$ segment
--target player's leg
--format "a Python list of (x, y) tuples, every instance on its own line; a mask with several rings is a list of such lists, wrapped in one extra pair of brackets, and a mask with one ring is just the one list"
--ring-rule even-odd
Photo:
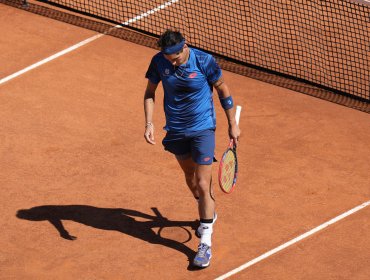
[[(192, 159), (188, 157), (186, 159), (182, 156), (176, 156), (177, 159), (185, 175), (186, 181), (187, 184), (193, 195), (197, 200), (198, 201), (198, 205), (199, 217), (201, 218), (205, 216), (205, 210), (203, 210), (209, 207), (204, 207), (205, 203), (203, 198), (201, 203), (200, 201), (200, 197), (198, 189), (198, 184), (196, 183), (195, 172), (196, 165)], [(202, 238), (201, 237), (203, 230), (201, 226), (199, 226), (195, 233), (198, 238)], [(213, 187), (212, 189), (212, 182), (210, 182), (210, 184), (209, 188), (211, 199), (212, 197), (214, 201)], [(215, 222), (217, 218), (217, 216), (215, 212), (214, 211), (213, 218), (213, 222)], [(210, 203), (206, 203), (207, 206)]]
[(168, 151), (175, 155), (176, 158), (185, 175), (186, 184), (192, 193), (194, 197), (198, 199), (199, 195), (196, 187), (194, 179), (195, 167), (194, 163), (191, 158), (191, 151), (190, 140), (186, 139), (185, 134), (181, 133), (173, 132), (168, 132), (162, 142), (163, 145), (166, 151)]
[(184, 173), (186, 183), (193, 195), (196, 199), (199, 199), (199, 194), (198, 189), (196, 185), (195, 178), (195, 164), (192, 159), (190, 152), (189, 154), (183, 155), (176, 155), (176, 158), (178, 162)]
[(212, 167), (215, 145), (215, 141), (214, 130), (208, 130), (197, 133), (192, 140), (192, 157), (195, 163), (195, 181), (199, 194), (199, 202), (200, 224), (198, 231), (201, 235), (201, 239), (198, 248), (198, 252), (194, 259), (193, 264), (199, 267), (206, 267), (210, 264), (211, 252), (213, 227), (215, 211), (215, 201), (213, 196), (211, 183), (212, 175)]
[(198, 251), (194, 259), (193, 264), (199, 267), (205, 267), (209, 266), (212, 255), (211, 251), (215, 209), (215, 202), (211, 194), (211, 187), (212, 165), (201, 165), (197, 164), (195, 173), (196, 183), (198, 188), (199, 194), (199, 203), (200, 221), (200, 225), (197, 232), (201, 233), (200, 242), (198, 247)]
[(200, 218), (203, 220), (211, 220), (214, 218), (215, 206), (215, 202), (212, 196), (211, 184), (212, 170), (212, 165), (205, 165), (195, 164), (196, 168), (195, 169), (195, 183), (197, 187), (199, 195), (199, 206)]
[(191, 148), (192, 160), (194, 161), (195, 171), (195, 182), (199, 195), (199, 206), (200, 218), (208, 220), (213, 219), (214, 215), (214, 211), (215, 203), (213, 195), (211, 183), (212, 177), (212, 165), (214, 156), (215, 144), (215, 131), (212, 129), (197, 132), (192, 135)]

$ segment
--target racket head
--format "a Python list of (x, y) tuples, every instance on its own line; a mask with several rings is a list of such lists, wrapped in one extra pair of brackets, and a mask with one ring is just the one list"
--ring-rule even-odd
[(218, 175), (219, 185), (222, 191), (227, 194), (231, 193), (234, 189), (236, 184), (237, 179), (238, 167), (236, 148), (232, 141), (231, 141), (229, 146), (222, 156), (219, 167), (219, 171)]

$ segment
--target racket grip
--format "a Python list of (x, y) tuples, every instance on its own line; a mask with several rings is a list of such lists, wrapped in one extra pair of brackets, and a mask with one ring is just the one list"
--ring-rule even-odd
[(239, 126), (240, 115), (242, 107), (239, 105), (237, 105), (236, 108), (236, 112), (235, 116), (236, 122)]

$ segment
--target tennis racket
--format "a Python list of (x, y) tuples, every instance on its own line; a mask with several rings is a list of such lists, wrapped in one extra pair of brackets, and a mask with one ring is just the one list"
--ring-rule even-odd
[[(222, 191), (228, 194), (233, 191), (236, 184), (238, 169), (238, 163), (237, 159), (236, 146), (233, 140), (231, 139), (228, 147), (224, 153), (220, 162), (219, 169), (218, 178), (220, 187)], [(240, 115), (241, 111), (241, 106), (236, 106), (236, 114), (235, 116), (237, 124), (239, 124)]]

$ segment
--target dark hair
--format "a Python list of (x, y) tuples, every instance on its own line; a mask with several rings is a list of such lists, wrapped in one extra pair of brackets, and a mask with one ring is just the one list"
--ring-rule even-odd
[(162, 50), (165, 48), (176, 45), (177, 44), (184, 40), (184, 38), (182, 34), (178, 31), (174, 31), (170, 29), (168, 29), (161, 35), (157, 42), (158, 48), (159, 46)]

